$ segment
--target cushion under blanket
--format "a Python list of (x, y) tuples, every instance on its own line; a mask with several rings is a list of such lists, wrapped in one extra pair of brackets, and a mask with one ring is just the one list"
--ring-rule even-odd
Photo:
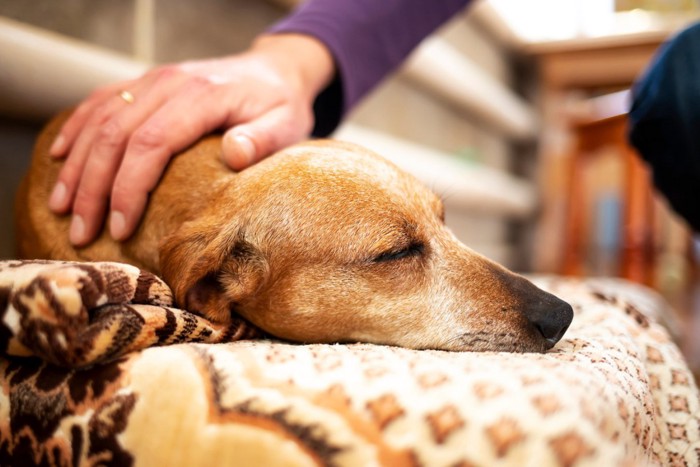
[[(180, 334), (182, 338), (158, 341), (157, 335), (174, 335), (163, 331), (163, 310), (153, 314), (137, 312), (145, 340), (102, 353), (104, 362), (79, 369), (64, 369), (44, 360), (67, 365), (91, 361), (48, 355), (68, 348), (61, 338), (51, 338), (51, 324), (60, 324), (60, 316), (45, 313), (56, 305), (36, 305), (35, 312), (47, 317), (37, 332), (22, 327), (36, 322), (15, 309), (27, 299), (8, 298), (19, 291), (4, 274), (0, 283), (5, 355), (0, 361), (0, 465), (313, 465), (540, 466), (697, 465), (700, 451), (700, 411), (697, 386), (677, 347), (657, 320), (667, 313), (664, 302), (647, 290), (622, 281), (585, 281), (548, 277), (533, 278), (540, 286), (571, 302), (576, 316), (564, 339), (546, 354), (525, 354), (422, 351), (367, 344), (337, 345), (298, 345), (261, 338), (224, 343), (202, 343), (202, 332)], [(129, 310), (129, 300), (86, 300), (78, 280), (73, 293), (83, 296), (80, 308), (89, 316), (99, 316), (106, 302), (121, 302)], [(75, 267), (130, 269), (131, 291), (142, 273), (121, 265), (71, 264)], [(90, 341), (87, 349), (100, 348), (101, 341), (114, 342), (121, 330)], [(189, 313), (160, 304), (150, 306), (184, 316)], [(198, 330), (213, 326), (200, 317), (192, 316)], [(21, 333), (35, 334), (36, 338), (21, 340)], [(169, 293), (158, 284), (160, 300)], [(110, 296), (108, 285), (98, 296)], [(9, 356), (10, 352), (34, 357)]]

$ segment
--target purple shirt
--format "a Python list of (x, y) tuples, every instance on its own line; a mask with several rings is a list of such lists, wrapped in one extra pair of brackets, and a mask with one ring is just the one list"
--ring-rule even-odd
[(324, 136), (332, 132), (346, 113), (387, 75), (398, 67), (407, 56), (422, 40), (467, 5), (471, 0), (309, 0), (269, 30), (274, 33), (287, 32), (302, 33), (315, 37), (324, 43), (333, 54), (338, 72), (336, 78), (317, 98), (314, 104), (315, 122), (314, 136)]

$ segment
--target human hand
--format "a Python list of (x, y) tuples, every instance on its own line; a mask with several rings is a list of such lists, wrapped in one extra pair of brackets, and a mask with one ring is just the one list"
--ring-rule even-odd
[(325, 46), (311, 37), (291, 34), (262, 36), (248, 51), (239, 55), (218, 59), (195, 61), (157, 67), (138, 79), (109, 85), (96, 90), (79, 106), (65, 123), (50, 150), (52, 157), (67, 157), (48, 204), (55, 213), (73, 212), (69, 236), (71, 243), (81, 247), (93, 240), (101, 229), (108, 205), (110, 234), (116, 240), (123, 241), (133, 233), (145, 209), (149, 194), (155, 187), (171, 157), (204, 135), (218, 129), (223, 129), (222, 158), (233, 169), (240, 170), (276, 151), (308, 136), (313, 126), (312, 105), (317, 93), (327, 85), (334, 71), (333, 60)]

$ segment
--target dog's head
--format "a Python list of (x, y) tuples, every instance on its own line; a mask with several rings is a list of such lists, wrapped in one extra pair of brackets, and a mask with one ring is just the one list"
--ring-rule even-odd
[(238, 174), (232, 183), (218, 188), (215, 202), (165, 241), (160, 250), (162, 273), (174, 290), (179, 305), (224, 323), (236, 312), (274, 336), (302, 342), (337, 342), (358, 341), (391, 344), (405, 347), (456, 350), (546, 351), (563, 336), (574, 315), (568, 304), (462, 245), (444, 225), (443, 206), (439, 198), (414, 178), (363, 148), (345, 143), (322, 141), (293, 146)]

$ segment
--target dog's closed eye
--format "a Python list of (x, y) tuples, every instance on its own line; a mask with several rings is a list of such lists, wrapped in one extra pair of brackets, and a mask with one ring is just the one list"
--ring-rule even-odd
[(381, 254), (374, 258), (373, 262), (377, 263), (401, 260), (401, 259), (423, 255), (425, 247), (423, 243), (415, 242), (417, 243), (412, 243), (403, 248), (395, 250), (390, 250)]

